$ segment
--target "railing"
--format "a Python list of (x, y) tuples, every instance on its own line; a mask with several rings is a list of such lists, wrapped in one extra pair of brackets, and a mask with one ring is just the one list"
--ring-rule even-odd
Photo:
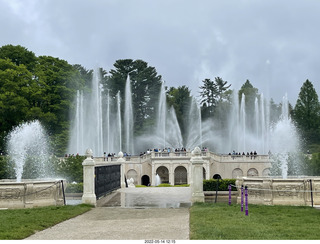
[(97, 199), (115, 190), (120, 188), (121, 177), (120, 170), (120, 165), (119, 164), (115, 165), (95, 166), (95, 192)]

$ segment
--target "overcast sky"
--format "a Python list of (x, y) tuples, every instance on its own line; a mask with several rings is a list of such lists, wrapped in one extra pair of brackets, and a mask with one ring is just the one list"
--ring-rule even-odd
[(102, 0), (0, 0), (0, 46), (10, 44), (23, 46), (37, 55), (47, 55), (66, 60), (71, 64), (80, 64), (89, 70), (99, 66), (108, 71), (112, 68), (115, 61), (119, 59), (142, 59), (155, 68), (168, 86), (188, 86), (194, 95), (198, 95), (199, 87), (205, 78), (213, 79), (218, 76), (232, 84), (231, 88), (238, 90), (247, 78), (265, 97), (274, 99), (278, 104), (287, 92), (291, 103), (295, 104), (300, 88), (306, 79), (310, 79), (320, 96), (320, 0), (220, 0)]

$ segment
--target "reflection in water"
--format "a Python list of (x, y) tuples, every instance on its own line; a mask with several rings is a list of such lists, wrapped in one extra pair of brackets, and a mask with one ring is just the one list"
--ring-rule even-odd
[(191, 189), (188, 187), (147, 187), (145, 188), (123, 188), (118, 191), (108, 202), (103, 205), (105, 207), (112, 207), (135, 208), (174, 208), (187, 207), (191, 206)]

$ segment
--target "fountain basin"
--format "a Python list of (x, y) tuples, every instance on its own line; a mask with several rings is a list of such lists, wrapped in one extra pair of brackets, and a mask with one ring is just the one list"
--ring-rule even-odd
[(55, 206), (64, 205), (64, 197), (63, 180), (46, 180), (42, 181), (38, 180), (25, 180), (21, 182), (16, 182), (8, 180), (0, 180), (0, 208), (16, 209), (19, 208), (30, 208), (48, 206)]
[(238, 191), (237, 203), (241, 203), (241, 186), (247, 186), (248, 190), (248, 203), (251, 204), (274, 205), (284, 205), (303, 206), (320, 205), (320, 177), (305, 177), (289, 177), (286, 179), (281, 178), (261, 177), (246, 177), (238, 178), (236, 182), (237, 187)]

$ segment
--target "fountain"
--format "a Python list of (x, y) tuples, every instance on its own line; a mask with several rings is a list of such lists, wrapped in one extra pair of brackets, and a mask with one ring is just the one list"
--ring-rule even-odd
[[(273, 160), (280, 160), (281, 172), (282, 178), (286, 179), (288, 176), (288, 158), (290, 153), (295, 153), (300, 151), (299, 138), (296, 128), (292, 122), (289, 116), (288, 108), (289, 108), (287, 95), (284, 95), (282, 103), (282, 111), (280, 119), (272, 128), (270, 135), (270, 139), (271, 141), (270, 145), (270, 149), (273, 155)], [(300, 172), (296, 172), (297, 176)], [(299, 165), (299, 162), (295, 163)]]
[(34, 174), (39, 178), (46, 178), (48, 171), (45, 163), (49, 161), (49, 155), (48, 144), (47, 139), (48, 137), (45, 132), (39, 121), (31, 121), (23, 124), (15, 128), (9, 133), (8, 138), (7, 148), (10, 159), (14, 162), (15, 166), (14, 168), (15, 170), (17, 182), (21, 182), (23, 174), (25, 163), (29, 160), (33, 161), (32, 167), (35, 167), (33, 174)]
[[(7, 149), (9, 159), (14, 162), (14, 167), (16, 175), (16, 182), (9, 180), (1, 180), (0, 185), (0, 208), (28, 208), (40, 206), (59, 205), (64, 205), (63, 186), (63, 180), (52, 180), (48, 179), (48, 176), (52, 176), (49, 161), (49, 147), (46, 133), (39, 121), (33, 121), (31, 122), (24, 123), (16, 127), (8, 134), (7, 141)], [(25, 179), (27, 177), (30, 179)]]
[[(184, 119), (184, 135), (182, 133), (173, 107), (169, 107), (167, 103), (165, 86), (163, 82), (159, 94), (158, 106), (155, 110), (156, 118), (155, 122), (144, 129), (144, 133), (138, 136), (134, 136), (134, 116), (130, 76), (127, 75), (124, 98), (120, 97), (120, 92), (114, 97), (110, 97), (109, 92), (103, 90), (99, 80), (100, 75), (95, 74), (92, 81), (92, 92), (87, 94), (81, 91), (77, 92), (76, 110), (74, 124), (68, 153), (78, 153), (84, 152), (86, 148), (92, 148), (96, 156), (102, 156), (104, 152), (115, 152), (122, 151), (136, 155), (150, 148), (169, 148), (173, 149), (185, 147), (191, 149), (197, 146), (206, 147), (213, 151), (225, 154), (232, 152), (243, 153), (257, 151), (257, 153), (266, 155), (270, 151), (274, 154), (285, 151), (280, 144), (285, 145), (290, 144), (278, 141), (286, 139), (296, 142), (297, 134), (288, 116), (288, 109), (286, 109), (287, 115), (283, 115), (278, 121), (271, 122), (271, 116), (270, 106), (262, 94), (254, 98), (253, 103), (249, 108), (246, 104), (248, 98), (242, 93), (239, 100), (238, 93), (234, 90), (232, 103), (228, 107), (222, 108), (226, 123), (222, 124), (214, 116), (202, 121), (201, 116), (201, 111), (195, 99), (190, 101), (189, 111)], [(297, 143), (288, 151), (294, 150), (298, 147)], [(287, 100), (282, 107), (287, 107)]]
[(159, 175), (157, 173), (156, 175), (156, 181), (155, 186), (159, 186), (161, 183), (161, 179)]
[(134, 125), (133, 118), (132, 98), (131, 88), (131, 84), (130, 77), (128, 74), (127, 78), (125, 90), (125, 107), (124, 116), (125, 136), (125, 148), (128, 154), (135, 152), (134, 150), (133, 137), (133, 123)]

